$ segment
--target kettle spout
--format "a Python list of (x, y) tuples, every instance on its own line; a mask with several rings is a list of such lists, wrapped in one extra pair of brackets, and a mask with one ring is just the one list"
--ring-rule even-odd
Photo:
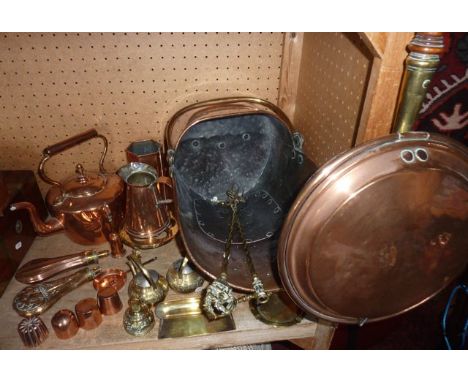
[(24, 209), (28, 211), (35, 231), (40, 235), (47, 235), (61, 230), (64, 228), (63, 223), (59, 220), (55, 218), (51, 218), (44, 222), (39, 215), (36, 208), (32, 203), (28, 202), (19, 202), (11, 205), (10, 208), (11, 211), (17, 210)]

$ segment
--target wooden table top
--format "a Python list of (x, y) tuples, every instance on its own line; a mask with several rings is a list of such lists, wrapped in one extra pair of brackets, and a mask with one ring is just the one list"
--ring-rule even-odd
[[(125, 307), (118, 314), (111, 316), (103, 316), (103, 322), (98, 328), (89, 331), (79, 330), (76, 336), (67, 340), (58, 339), (51, 326), (51, 318), (60, 309), (74, 310), (75, 303), (84, 298), (97, 296), (91, 282), (86, 283), (63, 297), (41, 316), (49, 331), (49, 338), (37, 349), (205, 349), (235, 346), (284, 340), (314, 337), (314, 348), (327, 348), (334, 329), (329, 324), (303, 318), (301, 323), (288, 327), (275, 327), (267, 325), (255, 319), (249, 309), (248, 303), (239, 304), (233, 314), (236, 330), (212, 334), (189, 337), (158, 339), (159, 321), (157, 317), (154, 329), (144, 337), (135, 337), (126, 333), (122, 326), (123, 313), (128, 306), (127, 287), (132, 275), (129, 275), (126, 286), (118, 292)], [(22, 318), (11, 307), (15, 295), (25, 286), (13, 278), (0, 300), (0, 349), (25, 349), (17, 332), (17, 327)], [(37, 237), (22, 263), (36, 258), (61, 256), (82, 251), (89, 248), (71, 242), (63, 233), (44, 237)], [(172, 262), (179, 257), (180, 253), (174, 241), (162, 247), (142, 252), (143, 262), (157, 255), (157, 260), (147, 265), (164, 275)], [(118, 259), (109, 257), (100, 260), (101, 268), (119, 268), (127, 270), (124, 258)], [(198, 295), (197, 293), (183, 295), (170, 290), (165, 302)], [(105, 244), (96, 249), (107, 249), (109, 245)]]

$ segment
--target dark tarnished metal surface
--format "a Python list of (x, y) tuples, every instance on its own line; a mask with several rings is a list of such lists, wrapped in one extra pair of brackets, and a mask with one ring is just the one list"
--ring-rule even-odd
[[(230, 210), (219, 203), (227, 198), (225, 193), (234, 187), (244, 196), (245, 202), (239, 205), (239, 219), (246, 236), (255, 268), (266, 289), (274, 290), (279, 288), (276, 261), (276, 251), (279, 232), (287, 210), (300, 188), (313, 171), (313, 165), (302, 156), (300, 137), (293, 134), (287, 117), (275, 106), (266, 101), (250, 98), (235, 98), (202, 102), (181, 110), (169, 121), (166, 131), (166, 147), (170, 169), (175, 184), (178, 214), (183, 239), (188, 251), (188, 255), (196, 267), (208, 277), (214, 279), (220, 275), (224, 246), (228, 233)], [(228, 282), (232, 287), (244, 291), (252, 291), (251, 277), (240, 243), (240, 238), (235, 234), (229, 263)]]
[(359, 323), (365, 320), (375, 321), (402, 313), (424, 302), (443, 288), (465, 269), (468, 262), (468, 152), (465, 147), (442, 136), (423, 133), (410, 133), (403, 135), (392, 135), (360, 146), (328, 162), (304, 187), (294, 203), (282, 230), (278, 256), (280, 276), (287, 291), (297, 304), (308, 313), (333, 321), (348, 323)]

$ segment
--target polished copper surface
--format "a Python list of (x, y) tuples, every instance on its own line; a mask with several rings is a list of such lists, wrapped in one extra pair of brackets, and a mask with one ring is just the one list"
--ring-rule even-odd
[[(215, 279), (220, 273), (222, 254), (228, 223), (212, 224), (221, 234), (217, 236), (211, 231), (203, 231), (204, 223), (212, 217), (217, 217), (220, 211), (215, 212), (205, 219), (203, 215), (207, 210), (208, 198), (202, 200), (190, 199), (185, 210), (181, 211), (181, 202), (188, 200), (187, 196), (191, 191), (193, 185), (185, 185), (174, 171), (177, 154), (181, 147), (189, 144), (183, 140), (194, 127), (208, 121), (228, 120), (235, 117), (258, 116), (275, 121), (276, 126), (281, 125), (283, 133), (294, 135), (291, 123), (281, 109), (269, 102), (261, 99), (249, 97), (233, 97), (200, 102), (188, 106), (175, 113), (168, 122), (165, 132), (165, 150), (175, 189), (175, 199), (179, 199), (175, 204), (182, 238), (189, 258), (199, 272), (209, 279)], [(275, 211), (283, 211), (269, 194), (258, 191), (255, 196), (258, 200), (257, 205), (264, 203), (264, 210), (272, 211), (273, 219), (265, 219), (255, 226), (266, 231), (262, 238), (249, 239), (253, 263), (266, 290), (273, 291), (281, 287), (276, 265), (276, 244), (281, 223), (272, 230), (265, 229), (274, 219), (274, 214), (283, 215)], [(228, 283), (234, 288), (243, 292), (252, 292), (252, 282), (241, 246), (236, 242), (229, 262)], [(206, 157), (196, 159), (203, 163), (207, 163), (199, 173), (195, 171), (186, 177), (195, 179), (194, 184), (199, 185), (204, 184), (215, 164)], [(288, 184), (277, 194), (282, 193), (286, 188), (295, 195), (291, 190), (301, 183), (307, 178), (309, 169), (301, 172), (294, 182), (283, 182)], [(287, 161), (285, 153), (272, 156), (284, 165)], [(291, 158), (302, 156), (292, 148)], [(252, 158), (242, 156), (241, 160), (251, 164)], [(249, 211), (250, 216), (261, 215), (256, 211)], [(196, 145), (206, 140), (207, 136), (200, 138)], [(187, 191), (184, 195), (180, 195), (181, 186)], [(200, 200), (206, 203), (197, 211)], [(279, 184), (272, 175), (270, 179), (272, 183)], [(251, 173), (244, 178), (255, 179)], [(245, 140), (250, 140), (250, 134), (245, 134)], [(284, 197), (284, 214), (286, 214), (286, 202)], [(226, 178), (229, 178), (230, 171), (226, 170)], [(231, 172), (236, 172), (238, 168), (231, 168)], [(296, 174), (296, 169), (287, 173)], [(232, 183), (239, 181), (233, 177)], [(216, 135), (215, 130), (208, 132)], [(217, 146), (224, 150), (226, 146)], [(190, 202), (194, 207), (189, 207)]]
[(18, 281), (27, 284), (29, 284), (45, 280), (62, 272), (91, 264), (98, 263), (99, 259), (108, 256), (110, 252), (106, 250), (101, 251), (89, 250), (78, 253), (52, 258), (41, 258), (32, 260), (20, 267), (15, 276)]
[(49, 332), (44, 322), (38, 317), (24, 318), (19, 324), (17, 329), (20, 337), (24, 345), (29, 348), (33, 348), (38, 346), (46, 340), (48, 336)]
[(120, 269), (105, 269), (94, 278), (93, 282), (93, 286), (95, 290), (100, 291), (109, 287), (111, 287), (117, 291), (121, 289), (126, 283), (127, 277), (126, 272)]
[(164, 164), (163, 153), (163, 149), (161, 145), (157, 142), (151, 139), (147, 140), (143, 140), (132, 142), (125, 150), (128, 163), (135, 162), (139, 162), (147, 164), (151, 166), (156, 169), (157, 173), (161, 176), (167, 176), (167, 168)]
[[(155, 168), (158, 175), (168, 177), (169, 173), (167, 164), (166, 157), (163, 153), (163, 146), (159, 143), (151, 139), (147, 140), (143, 140), (132, 142), (125, 150), (128, 163), (129, 162), (138, 162), (145, 163)], [(162, 183), (155, 185), (163, 199), (173, 199), (173, 192), (172, 187)], [(173, 203), (166, 206), (169, 210), (173, 211)]]
[(78, 302), (75, 306), (75, 311), (78, 321), (80, 328), (87, 330), (91, 330), (97, 328), (102, 322), (102, 315), (99, 309), (96, 299), (92, 298), (87, 298)]
[(55, 313), (51, 320), (51, 324), (54, 331), (56, 335), (59, 339), (67, 339), (71, 338), (76, 335), (79, 329), (79, 325), (76, 317), (74, 313), (67, 309), (63, 309)]
[(137, 247), (141, 245), (149, 245), (169, 227), (171, 222), (169, 210), (167, 206), (173, 201), (164, 199), (157, 187), (158, 184), (164, 184), (170, 187), (173, 185), (169, 177), (159, 176), (155, 169), (151, 166), (144, 163), (132, 162), (119, 169), (118, 174), (126, 184), (126, 203), (124, 223), (123, 228), (131, 240)]
[(117, 313), (123, 308), (122, 302), (116, 289), (112, 287), (108, 287), (101, 290), (97, 292), (98, 303), (99, 309), (102, 314), (107, 315), (112, 315)]
[(131, 247), (141, 249), (141, 250), (158, 248), (166, 244), (175, 238), (179, 230), (179, 226), (171, 211), (170, 216), (170, 223), (168, 227), (157, 235), (145, 240), (144, 239), (144, 243), (140, 239), (137, 244), (128, 234), (123, 228), (119, 234), (122, 242)]
[(282, 282), (290, 297), (306, 312), (333, 321), (347, 323), (360, 323), (379, 320), (402, 313), (422, 303), (436, 294), (464, 270), (468, 262), (468, 153), (466, 148), (454, 141), (436, 134), (420, 133), (395, 134), (367, 143), (331, 160), (308, 182), (296, 199), (284, 224), (279, 244), (278, 263)]
[(120, 258), (124, 256), (126, 252), (121, 239), (120, 238), (119, 234), (113, 232), (108, 235), (108, 240), (111, 248), (112, 256), (115, 258)]
[[(64, 229), (71, 240), (84, 245), (93, 245), (100, 244), (109, 239), (109, 234), (119, 232), (123, 217), (124, 185), (120, 177), (115, 174), (108, 174), (103, 167), (104, 158), (107, 151), (107, 139), (92, 129), (67, 140), (48, 147), (43, 150), (43, 156), (39, 166), (38, 172), (41, 178), (46, 182), (53, 185), (46, 197), (46, 204), (53, 217), (45, 222), (39, 217), (34, 206), (30, 203), (24, 202), (12, 204), (12, 209), (27, 209), (36, 230), (39, 234), (46, 235)], [(62, 182), (51, 179), (45, 174), (45, 164), (51, 157), (91, 138), (101, 138), (104, 143), (104, 149), (99, 164), (99, 173), (87, 172), (79, 163), (76, 167), (76, 175)]]

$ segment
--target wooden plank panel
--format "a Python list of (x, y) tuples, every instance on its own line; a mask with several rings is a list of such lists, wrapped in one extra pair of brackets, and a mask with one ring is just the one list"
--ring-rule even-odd
[(396, 104), (404, 67), (404, 62), (407, 55), (406, 46), (412, 38), (413, 33), (407, 32), (402, 33), (389, 33), (387, 42), (380, 66), (376, 75), (376, 84), (373, 90), (373, 94), (367, 95), (371, 101), (371, 105), (369, 109), (369, 114), (364, 126), (359, 129), (362, 131), (358, 140), (365, 141), (390, 133), (394, 116)]

